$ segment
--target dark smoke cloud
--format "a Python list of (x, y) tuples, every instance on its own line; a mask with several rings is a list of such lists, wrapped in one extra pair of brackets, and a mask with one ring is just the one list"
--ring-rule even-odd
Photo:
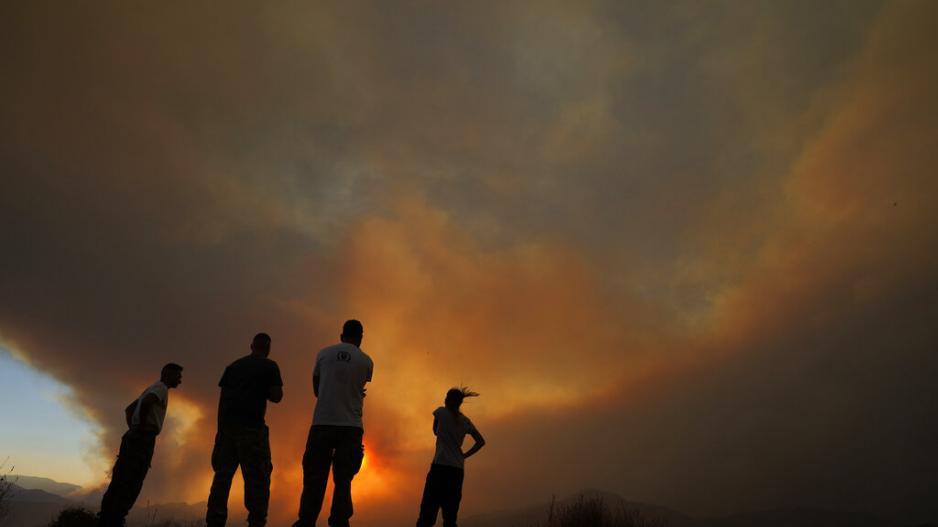
[(216, 379), (259, 329), (270, 332), (287, 382), (285, 403), (269, 410), (274, 441), (274, 511), (281, 520), (294, 513), (305, 430), (312, 406), (309, 382), (313, 352), (334, 340), (344, 317), (361, 317), (377, 368), (367, 403), (369, 464), (360, 481), (362, 518), (410, 518), (432, 443), (425, 420), (448, 386), (464, 381), (484, 392), (468, 409), (491, 442), (469, 469), (467, 511), (497, 508), (594, 485), (701, 514), (794, 504), (859, 509), (915, 520), (938, 517), (927, 492), (935, 486), (933, 407), (936, 219), (933, 207), (936, 127), (935, 7), (925, 2), (674, 3), (405, 4), (132, 6), (121, 3), (73, 6), (32, 2), (4, 4), (0, 37), (5, 82), (0, 83), (0, 245), (0, 336), (19, 356), (75, 388), (78, 409), (101, 426), (101, 465), (109, 463), (120, 431), (120, 409), (171, 359), (186, 364), (186, 379), (174, 398), (144, 499), (198, 501), (207, 493)]

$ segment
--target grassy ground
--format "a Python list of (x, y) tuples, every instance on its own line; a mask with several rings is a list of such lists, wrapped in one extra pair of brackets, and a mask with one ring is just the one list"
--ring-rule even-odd
[[(89, 510), (81, 507), (72, 507), (62, 511), (57, 518), (50, 523), (48, 527), (95, 527), (97, 523), (97, 519), (95, 514)], [(182, 522), (175, 520), (159, 520), (154, 517), (147, 522), (144, 527), (199, 527), (204, 526), (204, 522), (197, 520)]]

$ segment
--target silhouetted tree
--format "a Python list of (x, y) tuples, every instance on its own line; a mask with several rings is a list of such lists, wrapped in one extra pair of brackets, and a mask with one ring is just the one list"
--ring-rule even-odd
[(9, 513), (9, 501), (13, 492), (13, 481), (10, 480), (10, 476), (14, 467), (10, 467), (9, 471), (4, 470), (8, 460), (6, 460), (0, 464), (0, 522), (1, 524)]

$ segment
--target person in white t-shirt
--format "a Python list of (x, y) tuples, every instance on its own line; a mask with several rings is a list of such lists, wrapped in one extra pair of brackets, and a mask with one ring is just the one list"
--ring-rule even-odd
[(156, 436), (161, 432), (168, 404), (169, 389), (178, 387), (182, 380), (182, 366), (170, 362), (162, 368), (160, 380), (144, 390), (138, 398), (125, 408), (125, 418), (129, 429), (122, 438), (118, 456), (113, 468), (110, 483), (102, 499), (98, 520), (99, 527), (122, 527), (129, 511), (138, 497), (151, 462), (155, 445)]
[(304, 478), (298, 518), (293, 527), (314, 527), (320, 513), (331, 467), (334, 483), (334, 489), (328, 525), (332, 527), (348, 527), (353, 511), (351, 492), (351, 481), (360, 469), (363, 459), (363, 400), (365, 396), (365, 384), (372, 380), (373, 360), (360, 349), (363, 336), (363, 326), (357, 319), (344, 322), (340, 343), (322, 349), (317, 355), (313, 375), (313, 389), (317, 399), (303, 459)]
[[(464, 460), (479, 451), (485, 444), (484, 438), (469, 418), (459, 410), (465, 398), (479, 395), (463, 387), (450, 389), (446, 395), (443, 406), (434, 411), (433, 431), (436, 436), (436, 445), (435, 454), (426, 481), (416, 527), (429, 527), (435, 524), (438, 513), (442, 508), (444, 527), (456, 527), (464, 476)], [(476, 443), (467, 451), (463, 452), (462, 447), (466, 435), (471, 435)]]

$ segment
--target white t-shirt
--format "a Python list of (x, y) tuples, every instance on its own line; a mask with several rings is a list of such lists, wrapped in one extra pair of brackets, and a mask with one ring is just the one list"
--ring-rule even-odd
[(371, 358), (355, 345), (348, 343), (341, 343), (324, 348), (318, 353), (313, 374), (314, 378), (319, 377), (318, 399), (314, 410), (313, 425), (352, 426), (362, 428), (363, 403), (365, 383), (372, 381), (373, 363)]
[(158, 398), (158, 402), (150, 407), (150, 411), (147, 417), (147, 421), (143, 424), (142, 428), (159, 433), (162, 428), (168, 404), (168, 387), (163, 382), (159, 381), (144, 390), (137, 400), (137, 404), (132, 417), (132, 426), (136, 426), (140, 425), (141, 404), (144, 398), (150, 393), (154, 394)]
[(432, 413), (436, 419), (436, 448), (433, 463), (462, 469), (464, 465), (464, 459), (462, 451), (462, 446), (465, 436), (478, 431), (470, 419), (461, 413), (457, 415), (444, 407), (439, 407)]

